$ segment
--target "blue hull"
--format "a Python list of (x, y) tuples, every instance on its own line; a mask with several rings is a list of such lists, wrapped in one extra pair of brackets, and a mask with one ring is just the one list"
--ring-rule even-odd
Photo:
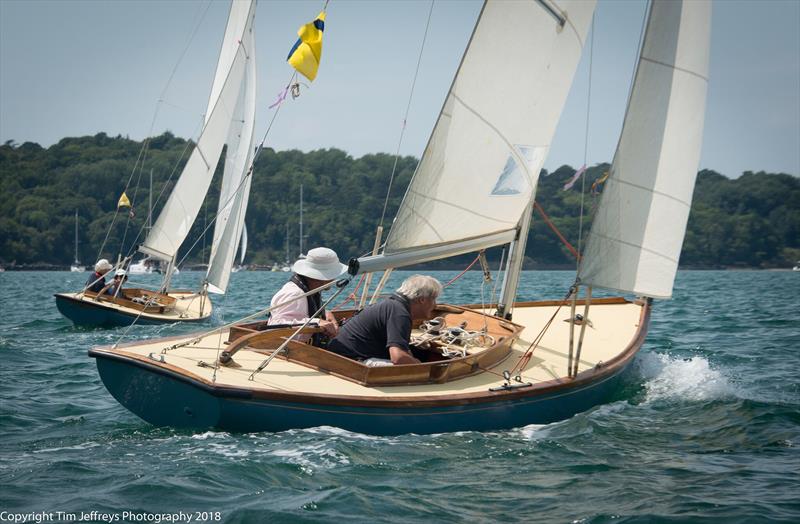
[(548, 423), (565, 419), (607, 401), (616, 390), (619, 379), (633, 358), (610, 373), (586, 384), (564, 385), (547, 392), (519, 389), (500, 400), (486, 398), (473, 401), (449, 402), (420, 402), (418, 406), (407, 407), (344, 402), (320, 399), (319, 403), (297, 402), (263, 395), (247, 390), (212, 387), (158, 367), (120, 357), (90, 351), (90, 355), (96, 358), (99, 373), (106, 387), (121, 404), (141, 418), (154, 425), (198, 429), (214, 428), (235, 432), (277, 431), (322, 426), (333, 426), (356, 432), (376, 435), (423, 434), (473, 430), (493, 430)]
[(128, 326), (134, 323), (141, 325), (151, 325), (170, 324), (178, 321), (183, 322), (204, 322), (209, 317), (197, 318), (189, 318), (177, 319), (173, 316), (168, 318), (156, 318), (139, 314), (107, 307), (104, 303), (77, 299), (61, 294), (55, 294), (56, 305), (60, 313), (73, 322), (76, 326), (97, 327), (113, 327)]
[(78, 326), (95, 327), (111, 327), (128, 326), (134, 323), (145, 325), (161, 324), (175, 322), (171, 319), (160, 321), (142, 317), (136, 320), (137, 316), (106, 307), (99, 303), (91, 303), (56, 294), (55, 296), (57, 308), (61, 314)]

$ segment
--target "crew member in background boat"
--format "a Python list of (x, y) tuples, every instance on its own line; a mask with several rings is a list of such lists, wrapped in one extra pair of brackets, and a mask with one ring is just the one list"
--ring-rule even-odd
[[(324, 247), (310, 249), (306, 255), (295, 262), (292, 267), (293, 274), (289, 281), (273, 296), (270, 303), (273, 307), (279, 304), (292, 301), (286, 305), (272, 310), (267, 325), (301, 325), (322, 307), (322, 298), (319, 292), (302, 299), (296, 299), (303, 294), (328, 283), (347, 271), (347, 265), (341, 264), (335, 251)], [(338, 333), (338, 323), (332, 314), (323, 310), (317, 314), (318, 320), (312, 322), (320, 326), (328, 336), (333, 337)], [(307, 341), (309, 337), (298, 337), (299, 340)]]
[(433, 277), (422, 275), (413, 275), (405, 280), (393, 295), (382, 301), (369, 306), (345, 323), (336, 337), (329, 342), (328, 350), (352, 359), (361, 360), (368, 366), (377, 366), (397, 364), (415, 364), (421, 361), (412, 355), (410, 340), (413, 320), (426, 320), (432, 317), (436, 302), (443, 288), (440, 282)]
[(98, 293), (102, 291), (106, 283), (105, 280), (105, 276), (113, 267), (107, 259), (99, 259), (95, 265), (95, 271), (89, 278), (85, 286), (87, 291)]
[(115, 273), (114, 277), (112, 281), (105, 285), (103, 289), (100, 291), (99, 295), (105, 293), (106, 295), (117, 296), (121, 291), (122, 285), (128, 280), (127, 273), (124, 269), (118, 269)]

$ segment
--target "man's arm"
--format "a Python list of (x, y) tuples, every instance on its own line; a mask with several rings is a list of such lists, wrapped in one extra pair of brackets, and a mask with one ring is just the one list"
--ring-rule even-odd
[(397, 346), (389, 346), (389, 355), (392, 363), (396, 365), (401, 364), (418, 364), (422, 362), (414, 357), (407, 351)]

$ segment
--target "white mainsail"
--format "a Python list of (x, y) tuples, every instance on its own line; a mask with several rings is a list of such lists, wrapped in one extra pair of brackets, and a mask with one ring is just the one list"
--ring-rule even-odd
[(247, 47), (247, 36), (252, 25), (256, 5), (255, 1), (234, 1), (232, 4), (206, 115), (205, 124), (196, 146), (186, 164), (183, 171), (170, 196), (140, 250), (154, 257), (169, 261), (173, 259), (195, 220), (205, 197), (225, 143), (229, 138), (229, 130), (236, 119), (244, 81), (248, 70), (248, 62), (254, 61), (254, 57)]
[(488, 0), (485, 4), (430, 139), (389, 234), (383, 254), (359, 259), (360, 272), (368, 272), (450, 256), (513, 241), (524, 212), (534, 197), (540, 171), (547, 154), (580, 57), (595, 6), (595, 1), (549, 1), (507, 2)]
[(212, 245), (207, 274), (208, 290), (215, 293), (225, 293), (228, 284), (237, 246), (243, 235), (244, 222), (252, 178), (250, 170), (253, 159), (253, 140), (256, 91), (255, 40), (253, 26), (254, 12), (248, 20), (242, 40), (242, 45), (248, 56), (245, 78), (228, 135), (226, 158)]
[(592, 226), (579, 272), (579, 280), (582, 284), (657, 298), (669, 298), (671, 294), (689, 213), (700, 155), (704, 120), (709, 50), (711, 6), (709, 1), (653, 1), (620, 141)]

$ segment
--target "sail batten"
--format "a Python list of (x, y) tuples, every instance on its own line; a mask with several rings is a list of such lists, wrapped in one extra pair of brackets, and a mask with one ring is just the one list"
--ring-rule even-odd
[(691, 204), (701, 148), (708, 72), (708, 59), (711, 7), (707, 0), (676, 1), (655, 1), (652, 5), (621, 136), (593, 223), (579, 271), (579, 281), (592, 286), (657, 298), (667, 298), (671, 296)]
[[(524, 212), (534, 197), (540, 171), (548, 154), (553, 135), (576, 70), (595, 5), (594, 1), (573, 1), (551, 2), (546, 6), (532, 2), (501, 2), (489, 0), (484, 6), (418, 167), (408, 188), (386, 241), (384, 253), (388, 257), (395, 253), (422, 252), (439, 245), (460, 243), (464, 240), (503, 234), (518, 227)], [(553, 8), (566, 17), (569, 29), (565, 29), (549, 8)], [(447, 250), (438, 250), (443, 256)]]

